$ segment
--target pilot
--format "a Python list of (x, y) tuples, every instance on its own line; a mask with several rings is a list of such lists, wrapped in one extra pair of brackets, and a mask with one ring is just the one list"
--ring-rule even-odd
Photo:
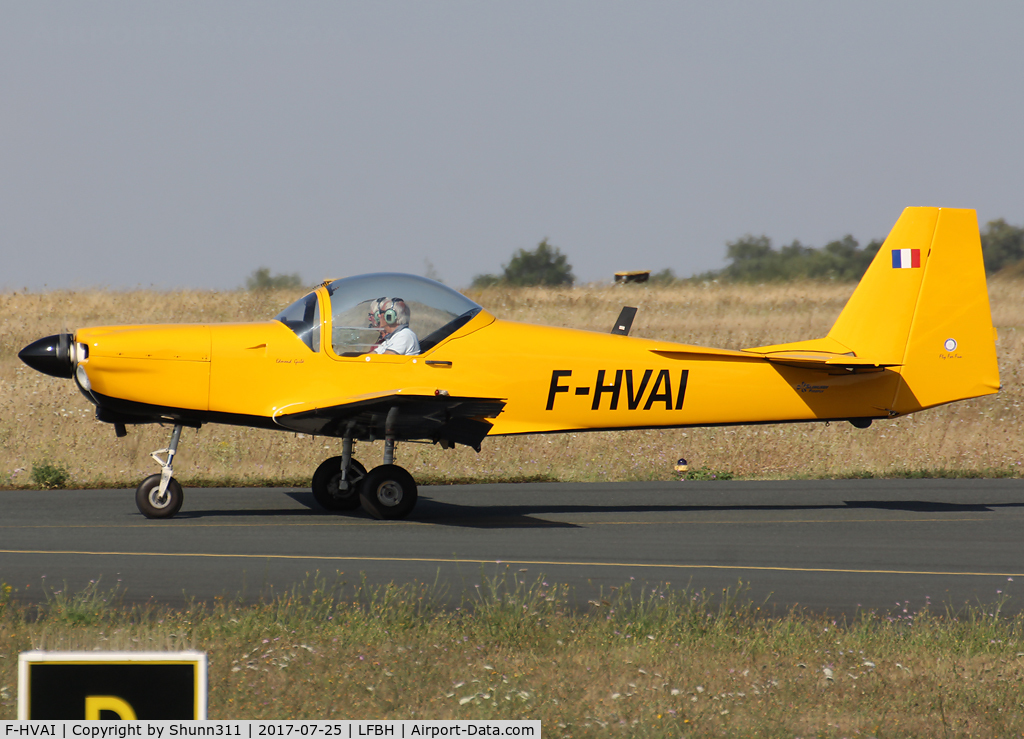
[(374, 349), (372, 353), (385, 354), (415, 355), (420, 353), (418, 337), (409, 327), (410, 310), (402, 298), (391, 298), (378, 301), (375, 313), (375, 319), (383, 337), (382, 343)]

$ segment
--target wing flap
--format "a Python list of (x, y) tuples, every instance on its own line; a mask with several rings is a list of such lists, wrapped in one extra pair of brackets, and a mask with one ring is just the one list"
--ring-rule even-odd
[(434, 397), (440, 392), (436, 389), (429, 387), (415, 387), (411, 388), (399, 388), (362, 394), (338, 396), (319, 400), (290, 404), (276, 409), (274, 413), (275, 420), (280, 417), (304, 413), (312, 411), (367, 403), (393, 397)]

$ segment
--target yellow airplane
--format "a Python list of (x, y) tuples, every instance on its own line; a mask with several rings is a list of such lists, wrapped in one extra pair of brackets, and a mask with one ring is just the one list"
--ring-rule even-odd
[[(976, 214), (972, 209), (909, 208), (904, 211), (826, 338), (741, 350), (716, 349), (627, 336), (635, 309), (625, 308), (610, 334), (501, 321), (457, 291), (417, 276), (383, 273), (327, 281), (269, 321), (254, 323), (93, 327), (39, 339), (20, 352), (20, 359), (40, 372), (73, 380), (96, 409), (96, 419), (112, 424), (119, 438), (130, 424), (161, 423), (174, 425), (169, 446), (152, 454), (162, 471), (146, 478), (136, 490), (137, 507), (148, 518), (168, 518), (179, 510), (184, 494), (172, 471), (182, 426), (222, 423), (341, 438), (343, 453), (320, 464), (311, 481), (315, 499), (328, 511), (362, 508), (376, 519), (407, 517), (417, 501), (417, 487), (410, 473), (393, 463), (396, 441), (427, 441), (448, 449), (459, 443), (478, 450), (486, 436), (600, 430), (848, 420), (856, 427), (964, 399), (997, 393), (1000, 383)], [(383, 440), (383, 463), (369, 471), (351, 455), (353, 442)]]

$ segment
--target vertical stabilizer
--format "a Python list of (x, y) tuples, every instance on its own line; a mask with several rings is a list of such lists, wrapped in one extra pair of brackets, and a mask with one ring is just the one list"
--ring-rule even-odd
[(998, 392), (999, 380), (992, 324), (976, 214), (973, 210), (938, 208), (907, 208), (902, 214), (827, 337), (857, 355), (870, 357), (881, 363), (896, 365), (902, 379), (891, 409), (901, 414), (954, 401)]

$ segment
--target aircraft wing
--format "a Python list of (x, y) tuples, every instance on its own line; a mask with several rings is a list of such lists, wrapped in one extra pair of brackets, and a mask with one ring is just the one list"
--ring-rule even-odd
[(319, 401), (293, 404), (277, 409), (273, 420), (281, 427), (304, 434), (341, 437), (351, 430), (354, 438), (365, 439), (383, 438), (388, 430), (397, 439), (422, 439), (445, 443), (458, 443), (477, 449), (493, 425), (486, 419), (495, 418), (506, 404), (504, 399), (454, 396), (438, 392), (432, 388), (404, 388), (374, 393), (341, 397)]

